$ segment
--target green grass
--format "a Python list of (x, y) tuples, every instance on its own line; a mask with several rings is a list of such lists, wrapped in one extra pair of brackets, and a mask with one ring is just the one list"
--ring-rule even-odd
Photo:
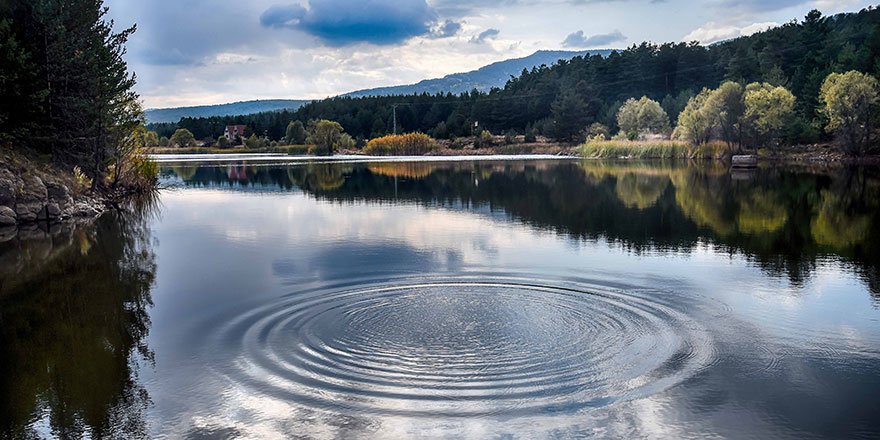
[(726, 145), (714, 143), (694, 147), (684, 142), (670, 140), (658, 141), (625, 141), (609, 140), (607, 141), (591, 141), (579, 147), (579, 153), (586, 158), (617, 159), (621, 158), (642, 159), (714, 159), (724, 157), (727, 153)]

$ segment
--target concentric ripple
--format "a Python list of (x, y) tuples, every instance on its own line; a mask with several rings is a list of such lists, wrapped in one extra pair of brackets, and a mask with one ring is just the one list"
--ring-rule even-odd
[(295, 293), (274, 304), (244, 314), (222, 329), (220, 344), (241, 348), (236, 358), (223, 372), (228, 378), (257, 392), (319, 408), (408, 415), (456, 416), (571, 411), (649, 395), (677, 384), (713, 362), (715, 349), (708, 332), (683, 310), (670, 301), (670, 295), (648, 290), (609, 289), (582, 282), (459, 278), (423, 280), (399, 279), (382, 282), (361, 282)]

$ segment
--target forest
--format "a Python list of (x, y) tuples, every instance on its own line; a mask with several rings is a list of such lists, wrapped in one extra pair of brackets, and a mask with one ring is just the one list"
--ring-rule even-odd
[(48, 157), (53, 164), (68, 172), (76, 166), (90, 182), (93, 188), (128, 186), (153, 187), (155, 168), (136, 152), (143, 138), (144, 122), (139, 97), (134, 90), (136, 79), (125, 61), (126, 43), (135, 30), (135, 26), (116, 31), (102, 0), (5, 0), (0, 3), (0, 139), (0, 145), (29, 158)]
[(579, 141), (585, 139), (587, 127), (597, 122), (617, 133), (619, 108), (630, 98), (647, 97), (660, 103), (674, 127), (686, 105), (705, 88), (716, 88), (726, 81), (735, 81), (740, 84), (759, 83), (785, 87), (797, 98), (793, 118), (780, 135), (786, 143), (813, 143), (830, 139), (826, 131), (827, 117), (820, 109), (820, 88), (830, 73), (856, 71), (873, 76), (880, 74), (880, 10), (868, 8), (859, 12), (825, 16), (814, 10), (802, 19), (749, 36), (705, 46), (695, 43), (642, 43), (606, 56), (580, 57), (533, 69), (509, 80), (505, 87), (487, 92), (474, 91), (457, 95), (450, 94), (367, 97), (337, 97), (314, 102), (294, 111), (270, 112), (244, 116), (181, 119), (177, 124), (154, 124), (149, 127), (163, 137), (169, 137), (179, 128), (187, 129), (198, 139), (220, 137), (226, 124), (245, 124), (258, 136), (276, 140), (284, 138), (289, 122), (326, 119), (338, 122), (359, 143), (394, 131), (395, 113), (398, 132), (424, 132), (441, 139), (472, 135), (487, 130), (496, 134), (540, 134), (562, 141)]

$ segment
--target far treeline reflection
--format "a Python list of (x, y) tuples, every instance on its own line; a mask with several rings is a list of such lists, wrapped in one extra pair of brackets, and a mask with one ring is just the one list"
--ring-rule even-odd
[(604, 239), (621, 245), (637, 253), (649, 251), (689, 252), (707, 241), (748, 256), (770, 274), (787, 276), (795, 286), (804, 282), (816, 268), (817, 261), (826, 256), (837, 256), (850, 262), (880, 300), (880, 240), (876, 217), (880, 210), (880, 169), (860, 167), (818, 170), (773, 168), (731, 173), (726, 166), (701, 164), (668, 164), (629, 162), (522, 162), (325, 164), (264, 166), (238, 164), (217, 166), (178, 165), (163, 170), (164, 180), (179, 178), (190, 187), (228, 187), (251, 191), (286, 191), (298, 188), (325, 201), (392, 201), (466, 209), (489, 208), (536, 227), (587, 239)]

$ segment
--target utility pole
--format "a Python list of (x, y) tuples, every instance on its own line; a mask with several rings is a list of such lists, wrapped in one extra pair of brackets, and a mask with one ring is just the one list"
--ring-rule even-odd
[(397, 123), (396, 110), (399, 105), (400, 104), (392, 104), (393, 114), (393, 132), (396, 136), (397, 132)]

